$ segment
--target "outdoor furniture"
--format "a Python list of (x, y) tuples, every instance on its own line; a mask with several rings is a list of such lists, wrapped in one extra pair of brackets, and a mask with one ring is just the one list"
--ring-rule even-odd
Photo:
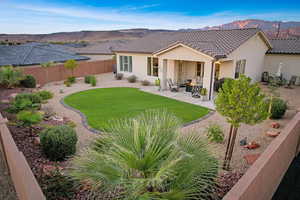
[(168, 79), (167, 82), (171, 92), (178, 92), (179, 90), (179, 89), (178, 85), (173, 83), (171, 79)]
[(200, 98), (200, 91), (202, 87), (203, 86), (198, 85), (194, 85), (193, 87), (192, 85), (192, 92), (191, 90), (192, 97), (196, 98)]

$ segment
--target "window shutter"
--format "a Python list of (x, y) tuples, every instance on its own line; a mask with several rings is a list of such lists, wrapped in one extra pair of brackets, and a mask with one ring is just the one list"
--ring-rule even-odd
[(129, 56), (129, 72), (132, 72), (132, 56)]
[(123, 56), (119, 56), (120, 64), (120, 71), (123, 71), (124, 70), (123, 65)]

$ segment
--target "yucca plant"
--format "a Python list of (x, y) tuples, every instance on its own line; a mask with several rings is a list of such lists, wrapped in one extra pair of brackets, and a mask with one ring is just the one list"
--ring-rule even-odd
[(164, 111), (148, 111), (137, 117), (131, 119), (114, 122), (108, 130), (96, 139), (90, 148), (80, 156), (76, 157), (73, 162), (73, 168), (70, 174), (76, 179), (94, 186), (94, 189), (99, 192), (103, 192), (118, 193), (112, 199), (136, 200), (149, 199), (174, 200), (197, 199), (205, 199), (211, 196), (211, 190), (215, 183), (215, 179), (218, 169), (218, 163), (210, 154), (206, 148), (206, 142), (203, 141), (198, 134), (192, 133), (183, 135), (179, 131), (181, 124), (179, 120), (173, 115)]
[(23, 78), (24, 78), (21, 71), (20, 70), (15, 68), (11, 66), (2, 66), (4, 67), (0, 67), (0, 85), (7, 88), (12, 88), (14, 86), (18, 85)]

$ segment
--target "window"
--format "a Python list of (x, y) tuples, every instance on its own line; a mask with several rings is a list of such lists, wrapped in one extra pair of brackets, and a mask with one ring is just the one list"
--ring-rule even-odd
[(240, 74), (244, 74), (245, 72), (246, 60), (244, 59), (242, 60), (238, 60), (236, 63), (235, 78), (239, 78)]
[(148, 57), (147, 60), (147, 75), (150, 76), (154, 76), (158, 77), (158, 64), (159, 66), (158, 58), (150, 57)]
[(132, 72), (132, 56), (122, 56), (118, 57), (120, 58), (120, 71), (128, 72)]
[(198, 62), (196, 68), (196, 75), (197, 77), (201, 77), (201, 79), (204, 75), (204, 62)]

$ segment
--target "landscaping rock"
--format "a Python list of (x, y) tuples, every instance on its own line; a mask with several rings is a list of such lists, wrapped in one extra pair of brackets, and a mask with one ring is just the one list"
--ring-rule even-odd
[(251, 142), (247, 145), (244, 146), (244, 148), (250, 149), (250, 150), (259, 148), (261, 146), (259, 144), (254, 141)]
[(60, 172), (63, 168), (62, 167), (50, 165), (44, 165), (43, 167), (43, 171), (44, 175), (51, 175), (51, 172), (58, 169)]
[(40, 138), (38, 137), (34, 137), (34, 144), (36, 145), (40, 145)]
[(252, 165), (258, 158), (261, 154), (250, 154), (246, 155), (243, 157), (246, 161), (248, 165)]
[(270, 130), (271, 131), (267, 131), (266, 134), (267, 136), (272, 137), (277, 137), (280, 133), (280, 131), (276, 131)]
[(55, 115), (57, 116), (52, 116), (51, 119), (55, 121), (63, 122), (64, 121), (63, 117), (59, 116)]
[(272, 128), (276, 129), (280, 128), (280, 124), (277, 122), (272, 122), (271, 125)]
[(18, 93), (12, 93), (12, 95), (11, 93), (9, 97), (11, 98), (15, 98), (16, 97)]

